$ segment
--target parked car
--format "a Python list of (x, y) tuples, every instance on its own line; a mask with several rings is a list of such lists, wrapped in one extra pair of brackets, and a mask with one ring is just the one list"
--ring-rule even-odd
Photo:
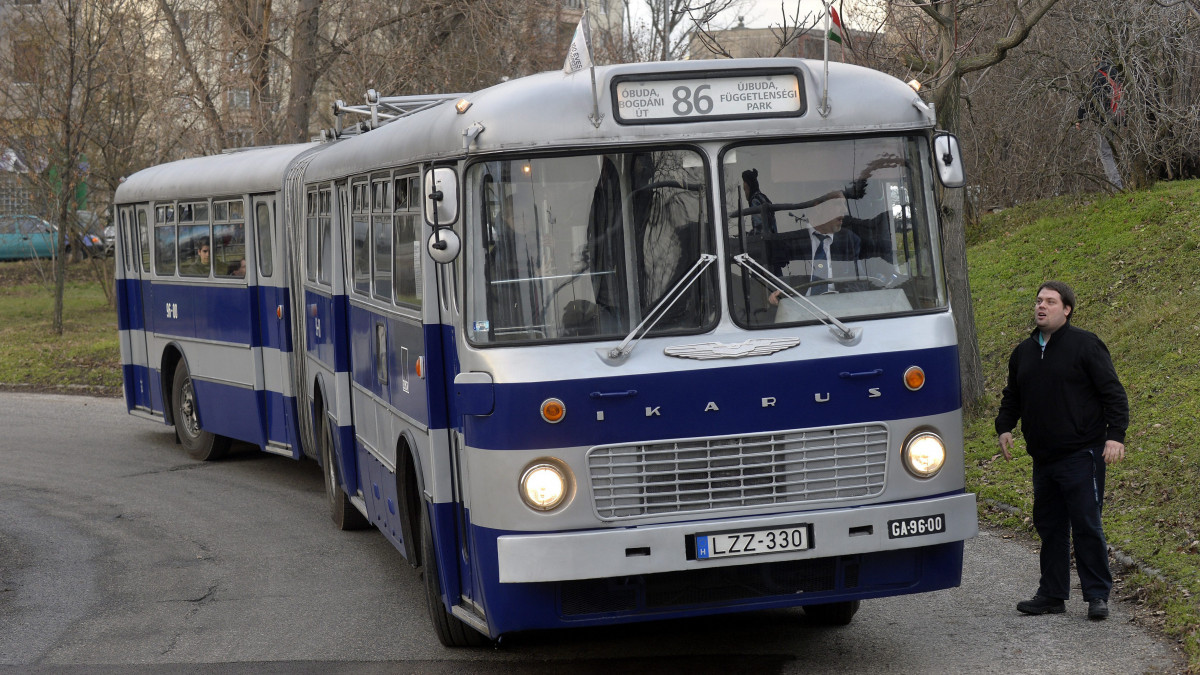
[(78, 210), (76, 214), (77, 221), (85, 255), (90, 257), (110, 254), (110, 249), (105, 243), (105, 239), (100, 235), (105, 234), (101, 226), (102, 222), (96, 213), (90, 211)]
[(114, 224), (110, 224), (104, 228), (103, 234), (104, 244), (104, 251), (106, 256), (114, 256), (115, 236), (116, 229)]
[(0, 260), (13, 260), (44, 257), (49, 258), (53, 256), (56, 245), (56, 227), (38, 216), (28, 215), (0, 215)]

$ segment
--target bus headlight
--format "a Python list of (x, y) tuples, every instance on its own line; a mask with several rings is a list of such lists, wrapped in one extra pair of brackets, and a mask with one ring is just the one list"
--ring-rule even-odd
[(526, 468), (520, 479), (519, 488), (522, 499), (529, 507), (539, 511), (550, 511), (561, 505), (569, 494), (571, 486), (568, 469), (556, 462), (544, 459), (536, 461)]
[(919, 478), (930, 478), (937, 474), (944, 465), (946, 457), (946, 449), (942, 439), (934, 433), (927, 431), (923, 431), (914, 435), (907, 440), (902, 451), (902, 456), (905, 467), (910, 473)]

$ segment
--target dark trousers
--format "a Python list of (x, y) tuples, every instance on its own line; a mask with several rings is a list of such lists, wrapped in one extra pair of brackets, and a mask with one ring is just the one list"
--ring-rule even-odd
[(1100, 599), (1108, 600), (1112, 584), (1106, 541), (1102, 530), (1101, 515), (1104, 491), (1105, 467), (1102, 447), (1076, 452), (1048, 464), (1035, 463), (1033, 469), (1034, 504), (1033, 517), (1035, 527), (1042, 541), (1040, 557), (1041, 577), (1038, 596), (1065, 600), (1069, 598), (1071, 541), (1073, 536), (1076, 564), (1085, 600)]

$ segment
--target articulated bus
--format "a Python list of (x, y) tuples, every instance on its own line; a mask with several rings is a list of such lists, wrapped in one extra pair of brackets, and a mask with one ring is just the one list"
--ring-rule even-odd
[(367, 97), (366, 105), (336, 105), (338, 125), (311, 143), (241, 150), (150, 167), (125, 180), (116, 193), (118, 299), (125, 398), (129, 413), (173, 426), (179, 443), (196, 460), (217, 460), (234, 440), (322, 466), (331, 516), (339, 528), (377, 527), (423, 575), (433, 626), (446, 646), (476, 646), (514, 632), (801, 606), (816, 621), (846, 625), (864, 600), (959, 586), (965, 540), (977, 534), (976, 497), (965, 489), (957, 346), (943, 266), (937, 188), (962, 186), (961, 156), (955, 137), (936, 131), (934, 112), (909, 86), (887, 75), (854, 66), (785, 58), (616, 65), (514, 79), (475, 93), (421, 97)]

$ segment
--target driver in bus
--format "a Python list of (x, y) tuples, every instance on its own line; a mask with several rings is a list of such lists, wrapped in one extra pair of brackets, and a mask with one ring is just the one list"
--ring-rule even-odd
[[(824, 200), (805, 210), (800, 219), (806, 224), (802, 229), (780, 235), (773, 247), (773, 258), (788, 260), (784, 276), (806, 295), (819, 295), (837, 290), (834, 284), (825, 282), (833, 279), (859, 276), (858, 262), (862, 257), (862, 242), (859, 236), (849, 229), (843, 228), (843, 219), (850, 217), (846, 198), (842, 191), (835, 191), (826, 195)], [(772, 305), (778, 305), (783, 291), (773, 291), (767, 301)]]

